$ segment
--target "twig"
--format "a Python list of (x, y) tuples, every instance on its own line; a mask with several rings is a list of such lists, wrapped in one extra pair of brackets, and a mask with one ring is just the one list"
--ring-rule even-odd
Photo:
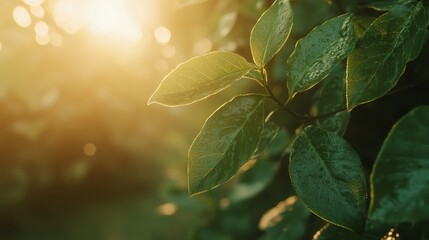
[(263, 69), (260, 69), (262, 76), (263, 76), (264, 86), (267, 92), (270, 96), (272, 100), (273, 100), (285, 111), (294, 117), (300, 119), (307, 119), (307, 117), (297, 114), (291, 110), (286, 107), (286, 105), (281, 102), (273, 93), (269, 87), (267, 83), (267, 77), (265, 69), (261, 68)]

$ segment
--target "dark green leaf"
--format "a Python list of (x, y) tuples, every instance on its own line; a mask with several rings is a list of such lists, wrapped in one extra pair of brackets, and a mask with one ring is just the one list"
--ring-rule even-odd
[(377, 17), (371, 16), (357, 16), (359, 17), (355, 17), (353, 22), (354, 24), (354, 26), (355, 32), (358, 38), (360, 38), (367, 28), (374, 22)]
[(294, 52), (290, 56), (287, 62), (287, 83), (290, 99), (297, 93), (307, 90), (322, 80), (330, 73), (331, 69), (343, 60), (354, 48), (357, 40), (354, 31), (353, 24), (351, 20), (352, 14), (345, 14), (327, 21), (313, 30), (305, 37), (299, 40), (296, 45)]
[(265, 124), (264, 129), (262, 134), (261, 139), (259, 143), (258, 148), (255, 154), (255, 156), (261, 155), (262, 154), (266, 152), (271, 146), (273, 142), (277, 136), (280, 130), (280, 127), (276, 125), (276, 124), (272, 122), (269, 122)]
[(393, 8), (399, 6), (397, 5), (402, 5), (410, 1), (411, 0), (383, 0), (379, 1), (376, 1), (371, 3), (367, 5), (367, 7), (372, 8), (378, 11), (387, 11)]
[(379, 238), (371, 236), (364, 236), (348, 230), (346, 229), (340, 228), (330, 224), (328, 224), (322, 228), (313, 236), (313, 240), (341, 240), (345, 239), (350, 240), (378, 240), (382, 237)]
[(301, 239), (305, 233), (306, 229), (306, 223), (309, 217), (310, 217), (310, 213), (302, 202), (298, 200), (297, 196), (293, 196), (281, 202), (275, 207), (266, 212), (260, 221), (259, 228), (266, 231), (266, 239), (269, 240), (283, 240), (281, 239), (296, 240)]
[(316, 107), (318, 116), (319, 116), (343, 109), (345, 110), (328, 117), (319, 119), (317, 121), (318, 125), (322, 128), (336, 133), (340, 135), (343, 135), (347, 127), (350, 117), (350, 112), (345, 111), (346, 105), (346, 80), (345, 82), (346, 75), (345, 70), (343, 65), (339, 65), (330, 75), (323, 83), (318, 101)]
[(283, 128), (279, 131), (268, 150), (269, 155), (271, 156), (275, 156), (281, 154), (287, 148), (288, 148), (292, 141), (290, 138), (290, 136), (287, 130)]
[[(256, 160), (252, 160), (245, 164), (242, 169), (245, 167), (251, 169), (247, 169), (242, 173), (240, 174), (238, 183), (234, 185), (234, 187), (229, 197), (232, 202), (236, 202), (244, 200), (255, 196), (261, 192), (271, 183), (275, 176), (280, 166), (279, 162), (275, 162), (268, 159), (262, 157)], [(253, 166), (246, 167), (247, 164), (253, 164)]]
[(400, 77), (405, 70), (406, 64), (417, 57), (422, 47), (427, 24), (427, 20), (425, 10), (421, 2), (414, 5), (400, 6), (395, 8), (376, 19), (364, 33), (360, 40), (357, 49), (348, 57), (347, 84), (347, 107), (349, 111), (358, 105), (374, 100), (384, 95), (395, 86)]
[(186, 62), (181, 64), (164, 78), (158, 88), (149, 100), (148, 104), (157, 103), (168, 106), (187, 105), (206, 98), (230, 86), (234, 81), (239, 79), (246, 74), (252, 69), (252, 65), (242, 57), (236, 54), (227, 52), (212, 52), (205, 55), (193, 58)]
[(264, 12), (255, 25), (252, 30), (250, 38), (250, 46), (254, 62), (260, 67), (262, 67), (273, 58), (286, 42), (292, 28), (293, 22), (293, 14), (289, 0), (276, 0), (268, 10)]
[(429, 219), (429, 114), (429, 106), (423, 106), (415, 109), (406, 115), (395, 124), (388, 136), (385, 140), (376, 161), (371, 177), (371, 203), (369, 213), (370, 218), (386, 223), (416, 222), (422, 220)]
[(219, 108), (208, 118), (201, 131), (195, 139), (189, 151), (188, 171), (189, 193), (193, 194), (209, 190), (221, 184), (231, 178), (250, 158), (255, 151), (260, 140), (264, 125), (264, 104), (265, 96), (256, 94), (250, 94), (236, 97)]
[(304, 129), (304, 131), (298, 136), (293, 145), (290, 157), (290, 168), (289, 168), (291, 180), (297, 195), (312, 212), (329, 222), (342, 227), (359, 232), (363, 231), (365, 224), (365, 216), (366, 208), (365, 200), (366, 192), (365, 175), (358, 155), (346, 141), (336, 134), (325, 130), (310, 126)]

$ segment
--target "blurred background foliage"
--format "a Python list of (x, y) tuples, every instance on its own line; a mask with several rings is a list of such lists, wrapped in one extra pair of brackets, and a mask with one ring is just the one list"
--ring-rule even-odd
[[(262, 214), (293, 193), (287, 175), (287, 144), (291, 141), (286, 129), (279, 130), (274, 139), (264, 139), (272, 144), (268, 151), (260, 153), (263, 160), (246, 164), (239, 175), (220, 188), (191, 198), (187, 195), (186, 172), (187, 150), (208, 115), (234, 94), (242, 92), (259, 91), (255, 83), (240, 80), (231, 88), (205, 101), (187, 107), (169, 108), (155, 105), (148, 107), (146, 102), (163, 77), (178, 64), (194, 56), (217, 50), (233, 51), (251, 59), (248, 39), (252, 27), (260, 15), (273, 1), (260, 0), (107, 0), (0, 0), (0, 239), (210, 239), (257, 239), (263, 234), (257, 227)], [(284, 65), (296, 41), (317, 25), (339, 14), (338, 9), (327, 0), (301, 0), (293, 3), (295, 17), (293, 30), (289, 42), (269, 67), (274, 92), (279, 95), (284, 87)], [(308, 112), (313, 101), (303, 94), (292, 107), (303, 113)], [(286, 115), (279, 114), (273, 119), (290, 130), (298, 123)], [(350, 138), (363, 139), (366, 132), (358, 127), (346, 133)], [(366, 145), (358, 147), (372, 159), (372, 149), (379, 147), (385, 135), (380, 135), (374, 147), (368, 149)], [(324, 223), (312, 217), (307, 239)], [(346, 1), (344, 8), (353, 8), (358, 1)], [(390, 126), (384, 122), (381, 131), (386, 134)], [(398, 117), (409, 108), (403, 107), (394, 117)], [(366, 19), (372, 20), (371, 11)], [(389, 123), (398, 119), (389, 118)]]

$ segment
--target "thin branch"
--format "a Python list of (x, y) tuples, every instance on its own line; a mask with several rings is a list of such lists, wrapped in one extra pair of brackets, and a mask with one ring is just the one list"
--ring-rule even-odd
[(267, 77), (265, 69), (261, 68), (260, 70), (262, 74), (264, 82), (264, 87), (269, 95), (270, 95), (271, 99), (275, 101), (282, 109), (294, 117), (300, 119), (307, 119), (307, 117), (297, 114), (286, 107), (286, 105), (281, 102), (273, 93), (269, 87), (267, 83)]
[(334, 111), (319, 115), (315, 116), (308, 117), (308, 119), (303, 123), (307, 123), (317, 120), (329, 117), (336, 114), (347, 110), (347, 108), (342, 108)]

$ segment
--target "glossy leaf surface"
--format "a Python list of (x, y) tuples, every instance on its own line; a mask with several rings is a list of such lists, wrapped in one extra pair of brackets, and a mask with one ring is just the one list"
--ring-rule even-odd
[(385, 140), (376, 161), (371, 177), (371, 204), (369, 212), (369, 218), (387, 223), (410, 222), (415, 222), (421, 220), (429, 219), (429, 114), (429, 106), (423, 106), (415, 109), (406, 115), (396, 123)]
[(259, 229), (267, 231), (264, 239), (271, 240), (280, 240), (284, 239), (293, 240), (298, 240), (302, 238), (305, 233), (306, 229), (306, 223), (310, 216), (310, 213), (303, 203), (295, 196), (292, 196), (281, 202), (275, 207), (266, 212), (261, 219), (259, 225)]
[(357, 41), (354, 31), (351, 14), (345, 14), (327, 21), (314, 29), (306, 36), (298, 41), (294, 51), (290, 56), (287, 62), (287, 83), (290, 99), (297, 93), (307, 90), (325, 78), (335, 66), (341, 62), (350, 52), (354, 50), (356, 41)]
[[(346, 108), (346, 80), (345, 82), (346, 75), (345, 70), (343, 65), (339, 65), (328, 77), (323, 83), (318, 101), (316, 107), (317, 111), (317, 115), (320, 116)], [(322, 128), (336, 133), (339, 135), (343, 135), (347, 127), (350, 117), (350, 113), (345, 110), (332, 115), (328, 117), (322, 118), (317, 120), (318, 125)]]
[(157, 103), (168, 106), (187, 105), (206, 98), (230, 86), (234, 81), (239, 79), (246, 74), (252, 69), (252, 65), (242, 57), (236, 54), (227, 52), (212, 52), (205, 55), (193, 58), (186, 62), (181, 64), (164, 78), (155, 92), (150, 98), (148, 104)]
[(366, 207), (365, 200), (366, 192), (365, 175), (358, 155), (346, 141), (336, 134), (331, 132), (314, 127), (307, 127), (303, 131), (297, 138), (293, 145), (290, 157), (290, 166), (289, 170), (292, 183), (298, 196), (309, 209), (315, 214), (329, 222), (339, 226), (359, 232), (363, 231), (365, 224), (365, 217)]
[(283, 47), (291, 31), (293, 23), (293, 13), (289, 0), (276, 0), (270, 8), (266, 10), (256, 23), (251, 32), (250, 43), (251, 50), (254, 62), (260, 67), (262, 67), (273, 58), (276, 53)]
[(366, 103), (381, 97), (394, 87), (405, 70), (406, 64), (417, 57), (422, 47), (427, 24), (427, 19), (425, 10), (422, 3), (420, 2), (414, 5), (406, 5), (396, 7), (376, 19), (364, 33), (362, 37), (359, 41), (357, 49), (348, 57), (347, 84), (347, 107), (349, 111), (360, 104)]
[(236, 97), (219, 108), (209, 117), (191, 146), (189, 151), (188, 170), (189, 192), (193, 194), (212, 189), (231, 178), (250, 158), (256, 150), (261, 137), (264, 125), (264, 104), (265, 96), (254, 94)]

